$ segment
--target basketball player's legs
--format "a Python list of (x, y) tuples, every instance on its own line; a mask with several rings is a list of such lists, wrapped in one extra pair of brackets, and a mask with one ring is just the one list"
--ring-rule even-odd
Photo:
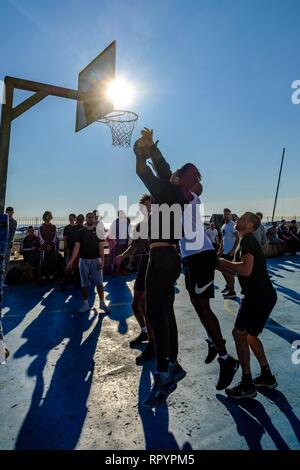
[(145, 291), (140, 291), (136, 289), (134, 289), (134, 294), (132, 304), (132, 309), (135, 317), (138, 323), (141, 328), (142, 329), (146, 327), (145, 316)]

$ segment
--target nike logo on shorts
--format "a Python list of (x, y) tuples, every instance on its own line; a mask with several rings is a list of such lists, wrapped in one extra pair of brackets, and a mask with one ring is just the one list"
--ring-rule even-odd
[(200, 288), (199, 288), (196, 283), (195, 287), (195, 293), (198, 295), (202, 294), (211, 284), (213, 284), (214, 281), (213, 280), (206, 285)]

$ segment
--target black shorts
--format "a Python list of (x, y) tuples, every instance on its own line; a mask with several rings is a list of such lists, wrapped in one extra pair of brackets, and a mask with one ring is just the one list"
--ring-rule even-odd
[(223, 254), (221, 257), (224, 259), (232, 262), (234, 259), (234, 255), (232, 256), (228, 254)]
[(185, 269), (185, 277), (186, 287), (191, 297), (204, 298), (214, 298), (214, 277), (215, 273), (217, 256), (215, 250), (209, 250), (184, 258), (183, 262)]
[(134, 285), (134, 290), (141, 291), (139, 292), (144, 292), (145, 290), (145, 280), (146, 274), (149, 258), (149, 256), (143, 255), (142, 255), (139, 263), (137, 275)]
[(242, 299), (240, 307), (237, 316), (235, 324), (235, 328), (241, 331), (246, 330), (249, 335), (256, 337), (261, 333), (277, 301), (277, 296), (276, 292), (273, 288), (269, 295), (264, 297), (246, 296)]

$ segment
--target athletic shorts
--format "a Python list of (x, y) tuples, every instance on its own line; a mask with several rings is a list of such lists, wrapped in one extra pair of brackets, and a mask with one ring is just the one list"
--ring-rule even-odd
[(141, 291), (139, 292), (144, 292), (145, 290), (145, 280), (147, 269), (149, 258), (149, 256), (142, 255), (140, 260), (138, 268), (137, 276), (134, 285), (134, 290)]
[(232, 256), (228, 254), (224, 254), (220, 256), (224, 259), (232, 262), (234, 259), (234, 255)]
[(210, 250), (189, 256), (183, 259), (183, 262), (185, 270), (185, 279), (186, 287), (191, 297), (204, 298), (214, 298), (214, 277), (215, 273), (217, 256), (215, 250)]
[(103, 284), (103, 270), (99, 268), (99, 258), (90, 259), (86, 259), (80, 258), (79, 261), (79, 270), (81, 281), (81, 287), (87, 287), (92, 284), (97, 286)]
[(255, 297), (255, 293), (253, 296), (246, 296), (242, 299), (240, 307), (237, 316), (235, 324), (235, 328), (241, 331), (246, 330), (249, 335), (256, 337), (261, 333), (277, 301), (277, 296), (276, 292), (273, 288), (269, 295), (265, 297)]

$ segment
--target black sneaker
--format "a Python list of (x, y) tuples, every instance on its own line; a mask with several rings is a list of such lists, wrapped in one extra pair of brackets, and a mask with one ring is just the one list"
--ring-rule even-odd
[(236, 292), (233, 290), (229, 290), (227, 293), (223, 294), (224, 299), (232, 299), (237, 297)]
[(154, 374), (154, 382), (151, 389), (150, 393), (146, 399), (143, 403), (143, 405), (148, 407), (155, 408), (163, 404), (166, 400), (170, 393), (172, 393), (178, 386), (171, 375), (167, 380), (163, 381), (159, 374)]
[(225, 286), (225, 288), (220, 292), (223, 294), (229, 291), (231, 289), (227, 286)]
[(235, 386), (230, 389), (226, 388), (225, 393), (226, 393), (228, 397), (235, 399), (254, 398), (256, 397), (257, 393), (255, 386), (252, 382), (252, 385), (248, 388), (247, 388), (240, 382)]
[(142, 365), (146, 362), (151, 360), (155, 358), (155, 351), (154, 346), (152, 342), (149, 342), (145, 349), (141, 354), (136, 357), (135, 362), (136, 360), (136, 365)]
[(261, 374), (254, 378), (253, 381), (254, 385), (258, 388), (260, 387), (264, 387), (269, 389), (273, 389), (277, 387), (278, 385), (278, 384), (275, 377), (273, 375), (269, 375), (271, 376), (267, 378), (265, 377)]
[(131, 348), (132, 348), (139, 345), (144, 342), (148, 341), (148, 336), (147, 332), (145, 332), (141, 331), (139, 335), (131, 341), (130, 342), (129, 344)]
[(169, 372), (170, 374), (173, 378), (176, 383), (177, 383), (181, 380), (186, 376), (186, 372), (178, 362), (177, 361), (177, 365), (172, 369), (170, 365), (169, 368)]
[(6, 346), (5, 349), (5, 359), (7, 359), (9, 357), (10, 353), (10, 352)]
[(218, 357), (218, 361), (220, 365), (220, 370), (218, 382), (216, 386), (217, 391), (218, 390), (222, 390), (228, 387), (232, 381), (234, 376), (237, 371), (239, 367), (239, 361), (230, 356), (225, 360)]
[(204, 362), (206, 363), (204, 364), (209, 364), (214, 360), (218, 353), (216, 347), (213, 343), (206, 339), (206, 341), (208, 345), (208, 351), (207, 356)]

